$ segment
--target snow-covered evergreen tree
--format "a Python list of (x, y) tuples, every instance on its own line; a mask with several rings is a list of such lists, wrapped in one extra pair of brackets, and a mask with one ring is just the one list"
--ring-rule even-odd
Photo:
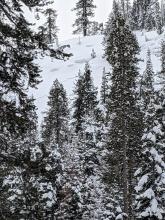
[[(163, 157), (155, 147), (155, 143), (151, 141), (151, 135), (148, 134), (148, 137), (146, 136), (150, 142), (150, 148), (147, 148), (143, 153), (142, 159), (146, 162), (145, 163), (141, 169), (137, 171), (138, 183), (137, 187), (135, 188), (137, 193), (136, 200), (137, 204), (136, 202), (137, 219), (151, 219), (160, 220), (164, 219), (165, 215), (165, 207), (164, 202), (165, 172), (165, 164), (163, 160)], [(154, 134), (152, 134), (153, 139), (154, 138)]]
[[(107, 72), (104, 67), (103, 71), (102, 80), (102, 81), (100, 93), (100, 103), (102, 107), (102, 111), (104, 120), (104, 126), (108, 126), (109, 120), (109, 109), (108, 107), (110, 99), (110, 88), (111, 76), (110, 72)], [(105, 128), (103, 129), (105, 129), (103, 133), (105, 134), (106, 133)]]
[[(79, 75), (79, 78), (77, 82), (75, 91), (76, 93), (74, 100), (73, 125), (74, 129), (77, 133), (74, 139), (74, 145), (76, 150), (75, 161), (79, 161), (77, 166), (78, 170), (79, 182), (77, 179), (77, 185), (79, 185), (79, 191), (81, 196), (82, 212), (83, 214), (82, 219), (100, 219), (106, 216), (106, 207), (104, 202), (104, 196), (106, 195), (104, 186), (102, 182), (101, 161), (102, 155), (101, 157), (102, 148), (100, 144), (101, 137), (99, 117), (101, 112), (98, 108), (97, 93), (96, 88), (94, 87), (90, 69), (89, 64), (86, 64), (84, 74)], [(78, 124), (80, 125), (77, 130), (77, 122), (81, 122)], [(79, 116), (77, 119), (77, 112), (81, 114)], [(79, 108), (82, 111), (78, 111)], [(79, 93), (76, 92), (79, 91)]]
[(156, 27), (155, 12), (155, 4), (152, 3), (154, 2), (150, 2), (150, 3), (147, 8), (146, 18), (145, 20), (145, 24), (144, 28), (148, 31), (154, 30)]
[(49, 144), (56, 144), (61, 146), (62, 144), (68, 140), (68, 123), (69, 117), (68, 102), (66, 94), (66, 92), (64, 89), (62, 84), (56, 79), (54, 82), (52, 87), (50, 91), (48, 105), (49, 109), (46, 113), (42, 127), (43, 127), (42, 136), (43, 140), (46, 145)]
[(57, 37), (58, 27), (56, 25), (57, 14), (56, 10), (55, 10), (51, 8), (47, 8), (44, 12), (45, 18), (46, 16), (46, 21), (44, 25), (43, 24), (45, 37), (48, 43), (51, 44), (57, 41), (58, 35)]
[(148, 50), (148, 56), (146, 70), (143, 77), (142, 95), (142, 99), (144, 114), (144, 133), (142, 139), (142, 148), (143, 150), (141, 156), (142, 158), (141, 163), (141, 167), (136, 171), (135, 176), (137, 177), (138, 183), (136, 187), (135, 187), (137, 195), (136, 196), (136, 213), (137, 219), (154, 219), (159, 220), (164, 218), (165, 214), (164, 208), (165, 208), (164, 202), (165, 172), (164, 153), (165, 151), (163, 145), (164, 140), (162, 114), (160, 114), (162, 107), (162, 103), (160, 98), (160, 94), (155, 92), (153, 86), (154, 78), (150, 54)]
[(148, 31), (150, 31), (156, 29), (159, 35), (160, 34), (162, 33), (162, 25), (161, 16), (160, 5), (158, 0), (144, 0), (146, 1), (138, 0), (134, 0), (132, 9), (131, 22), (131, 28), (134, 30), (141, 30), (145, 29)]
[(98, 35), (103, 34), (104, 26), (103, 28), (103, 23), (99, 23), (99, 22), (94, 21), (90, 23), (88, 30), (88, 35)]
[(37, 144), (37, 119), (35, 111), (35, 107), (33, 103), (33, 99), (29, 100), (27, 108), (28, 120), (26, 123), (26, 127), (27, 131), (21, 138), (17, 138), (10, 143), (8, 143), (8, 149), (6, 153), (6, 160), (3, 164), (3, 170), (5, 171), (5, 175), (1, 177), (1, 196), (6, 198), (5, 203), (1, 207), (1, 212), (4, 219), (9, 219), (11, 214), (15, 219), (26, 219), (27, 216), (31, 216), (34, 214), (32, 213), (34, 203), (33, 196), (30, 196), (32, 189), (30, 185), (30, 180), (32, 173), (30, 172), (31, 170), (30, 156), (33, 150)]
[(104, 67), (103, 70), (102, 81), (100, 93), (101, 97), (100, 96), (101, 102), (103, 105), (106, 105), (108, 102), (110, 91), (110, 74), (108, 71), (107, 73)]
[(82, 33), (84, 37), (88, 35), (88, 30), (91, 23), (90, 18), (94, 16), (94, 10), (96, 7), (93, 2), (93, 0), (78, 0), (74, 9), (72, 10), (76, 11), (76, 17), (77, 17), (74, 24), (73, 23), (73, 27), (75, 27), (75, 31), (74, 29), (73, 33), (76, 34)]
[(142, 77), (140, 88), (140, 95), (142, 102), (142, 106), (143, 106), (142, 108), (145, 113), (147, 107), (150, 103), (151, 99), (153, 99), (154, 95), (154, 87), (153, 89), (154, 75), (153, 68), (151, 60), (151, 54), (150, 50), (148, 50), (147, 55), (147, 59), (146, 68), (144, 73)]
[(138, 75), (137, 63), (138, 63), (137, 55), (139, 54), (139, 48), (138, 43), (135, 37), (128, 27), (122, 15), (117, 10), (116, 16), (112, 23), (112, 29), (109, 35), (105, 49), (105, 54), (108, 61), (112, 66), (112, 71), (111, 82), (112, 82), (110, 95), (109, 110), (111, 114), (111, 123), (109, 131), (109, 138), (107, 142), (107, 146), (109, 150), (109, 185), (112, 189), (117, 200), (119, 200), (119, 204), (124, 212), (128, 215), (129, 219), (133, 214), (132, 210), (133, 192), (133, 174), (137, 163), (140, 146), (142, 120), (142, 116), (139, 108), (137, 104), (136, 85), (136, 78)]
[(163, 32), (163, 25), (161, 15), (160, 4), (158, 0), (156, 0), (155, 3), (155, 19), (156, 25), (157, 33), (160, 34)]
[(162, 24), (164, 27), (165, 23), (165, 4), (164, 0), (161, 0), (161, 14)]
[(106, 23), (105, 26), (104, 34), (103, 45), (106, 45), (106, 41), (107, 41), (112, 28), (112, 22), (116, 15), (116, 13), (119, 9), (119, 5), (117, 4), (116, 0), (113, 0), (113, 4), (112, 8), (113, 8), (111, 13), (110, 14)]
[(152, 30), (157, 29), (158, 34), (161, 34), (162, 32), (162, 26), (161, 15), (159, 1), (157, 0), (152, 0), (148, 6), (147, 9), (145, 23), (145, 28), (147, 31), (151, 31)]
[(134, 0), (133, 2), (132, 15), (133, 31), (135, 27), (135, 30), (140, 30), (144, 29), (145, 25), (145, 22), (147, 13), (147, 9), (151, 1), (152, 0)]
[(140, 10), (137, 0), (134, 0), (133, 3), (131, 14), (131, 21), (130, 25), (132, 30), (139, 30), (140, 29), (139, 25), (140, 27), (139, 18)]
[(129, 24), (130, 15), (131, 13), (131, 5), (130, 0), (120, 0), (119, 3), (120, 10), (122, 15), (123, 15), (124, 18), (127, 22)]
[[(72, 154), (72, 144), (70, 141), (71, 137), (69, 137), (69, 113), (67, 96), (62, 84), (57, 80), (55, 80), (51, 89), (49, 97), (48, 106), (49, 108), (44, 119), (42, 134), (43, 144), (46, 154), (51, 155), (45, 158), (45, 163), (48, 167), (54, 177), (55, 178), (56, 171), (59, 177), (57, 179), (47, 178), (47, 181), (45, 181), (45, 184), (49, 184), (54, 192), (51, 190), (52, 196), (49, 202), (53, 205), (54, 213), (54, 218), (59, 220), (70, 219), (79, 219), (79, 216), (81, 216), (81, 209), (78, 204), (79, 204), (79, 197), (76, 191), (73, 186), (70, 172), (71, 172), (70, 168), (73, 162), (72, 160), (74, 152)], [(45, 190), (48, 188), (45, 186)], [(58, 157), (57, 160), (54, 158)], [(44, 204), (43, 210), (45, 206)], [(59, 168), (58, 170), (57, 165)]]
[(84, 109), (83, 105), (84, 105), (83, 101), (84, 97), (83, 90), (84, 90), (83, 85), (83, 76), (79, 70), (78, 78), (77, 83), (76, 81), (74, 92), (75, 98), (73, 104), (74, 111), (73, 114), (73, 121), (74, 129), (76, 133), (80, 132), (82, 129), (82, 124), (84, 120), (83, 117), (84, 113)]

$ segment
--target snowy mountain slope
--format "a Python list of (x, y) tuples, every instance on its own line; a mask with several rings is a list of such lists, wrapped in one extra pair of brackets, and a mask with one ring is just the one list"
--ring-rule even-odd
[[(110, 71), (110, 67), (106, 60), (103, 58), (104, 50), (102, 45), (103, 37), (101, 36), (89, 36), (91, 37), (80, 38), (82, 39), (75, 38), (61, 43), (61, 45), (66, 44), (70, 45), (69, 53), (70, 51), (73, 55), (68, 61), (52, 60), (48, 57), (45, 57), (38, 60), (38, 62), (42, 70), (41, 74), (43, 82), (39, 85), (37, 90), (30, 91), (30, 93), (34, 95), (36, 105), (38, 109), (37, 111), (39, 119), (39, 125), (43, 118), (43, 112), (46, 110), (48, 97), (49, 92), (54, 80), (57, 78), (64, 86), (67, 91), (69, 97), (71, 100), (73, 93), (74, 83), (79, 70), (83, 71), (85, 63), (88, 61), (91, 67), (95, 85), (100, 88), (102, 76), (103, 69), (105, 66), (106, 71)], [(152, 60), (154, 68), (155, 73), (160, 70), (160, 47), (161, 41), (165, 35), (159, 35), (153, 31), (148, 33), (137, 32), (135, 33), (138, 39), (141, 49), (140, 58), (145, 61), (139, 63), (140, 70), (141, 74), (145, 69), (145, 65), (146, 55), (148, 48), (151, 50)], [(91, 54), (93, 48), (96, 53), (96, 58), (92, 59)]]

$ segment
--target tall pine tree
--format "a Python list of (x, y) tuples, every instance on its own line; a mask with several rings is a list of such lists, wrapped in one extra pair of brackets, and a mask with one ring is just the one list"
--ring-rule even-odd
[[(84, 74), (80, 75), (75, 88), (76, 95), (74, 99), (73, 125), (74, 129), (77, 133), (74, 136), (73, 142), (75, 147), (76, 153), (74, 161), (78, 161), (78, 165), (73, 166), (77, 168), (78, 176), (77, 184), (79, 187), (79, 193), (81, 196), (82, 211), (83, 215), (83, 219), (100, 219), (106, 216), (106, 207), (104, 202), (105, 190), (104, 186), (102, 182), (101, 161), (101, 155), (102, 149), (100, 143), (101, 137), (99, 117), (101, 116), (99, 108), (98, 110), (97, 91), (95, 87), (94, 88), (93, 81), (91, 75), (91, 70), (89, 64), (86, 64)], [(81, 128), (77, 130), (76, 128)], [(80, 125), (79, 127), (76, 125)], [(77, 110), (80, 109), (80, 111)]]
[(77, 17), (74, 24), (73, 23), (73, 27), (75, 27), (74, 34), (82, 33), (84, 37), (88, 35), (88, 31), (90, 24), (91, 23), (90, 18), (94, 16), (94, 9), (97, 7), (93, 4), (93, 0), (78, 0), (76, 4), (76, 7), (72, 10), (76, 11), (76, 15)]
[(160, 94), (154, 91), (153, 82), (154, 84), (154, 75), (151, 62), (150, 51), (148, 51), (148, 54), (146, 70), (143, 77), (141, 93), (143, 110), (144, 110), (144, 131), (142, 139), (142, 148), (141, 157), (142, 159), (140, 165), (141, 165), (135, 174), (137, 178), (138, 182), (137, 186), (135, 188), (137, 193), (135, 202), (136, 206), (136, 212), (137, 219), (153, 219), (158, 220), (163, 219), (165, 215), (164, 208), (164, 189), (165, 185), (164, 181), (165, 179), (164, 172), (165, 174), (164, 152), (163, 141), (164, 143), (163, 131), (162, 114), (160, 114), (162, 106), (162, 104), (159, 98)]
[(128, 219), (131, 219), (133, 215), (132, 205), (133, 201), (133, 176), (136, 165), (138, 162), (138, 152), (140, 147), (142, 119), (140, 110), (137, 104), (136, 83), (136, 78), (138, 75), (137, 63), (138, 63), (137, 55), (139, 54), (139, 48), (138, 43), (135, 37), (129, 29), (122, 15), (117, 11), (112, 23), (112, 29), (109, 35), (105, 49), (105, 54), (109, 63), (112, 65), (112, 74), (111, 79), (112, 83), (110, 96), (109, 109), (111, 116), (111, 123), (109, 131), (109, 138), (107, 142), (107, 146), (109, 150), (109, 178), (108, 178), (110, 186), (115, 192), (119, 192), (117, 196), (122, 209), (128, 216)]
[(45, 31), (44, 30), (45, 34), (46, 39), (47, 37), (47, 42), (50, 44), (54, 43), (55, 41), (57, 42), (58, 35), (57, 37), (58, 27), (57, 28), (56, 23), (57, 15), (56, 10), (55, 10), (51, 8), (47, 8), (44, 12), (44, 14), (46, 18), (46, 22), (43, 27), (44, 27)]
[(43, 140), (46, 145), (49, 144), (56, 144), (60, 146), (65, 142), (67, 141), (68, 137), (68, 123), (69, 117), (68, 102), (66, 94), (66, 92), (64, 89), (62, 84), (56, 79), (54, 82), (50, 92), (48, 104), (49, 109), (46, 113), (46, 117), (44, 119), (42, 135)]

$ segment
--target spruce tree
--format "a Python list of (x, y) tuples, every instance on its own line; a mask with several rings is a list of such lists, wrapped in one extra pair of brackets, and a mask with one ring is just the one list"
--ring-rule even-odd
[(160, 6), (158, 0), (152, 0), (148, 6), (147, 9), (145, 23), (145, 28), (148, 32), (149, 31), (156, 29), (159, 35), (160, 34), (162, 33), (162, 24), (161, 17)]
[(44, 118), (42, 136), (43, 140), (46, 145), (55, 144), (59, 145), (60, 146), (65, 142), (68, 140), (68, 123), (69, 117), (68, 102), (66, 94), (66, 92), (64, 89), (62, 84), (56, 79), (54, 82), (52, 87), (50, 91), (48, 105), (49, 109), (46, 113), (46, 117)]
[(155, 19), (156, 25), (157, 33), (160, 34), (164, 31), (163, 30), (162, 28), (163, 28), (161, 16), (160, 4), (158, 0), (156, 0), (155, 3)]
[(130, 0), (121, 0), (119, 1), (120, 9), (120, 10), (125, 20), (126, 19), (128, 21), (129, 21), (129, 17), (131, 12), (131, 5)]
[(158, 93), (154, 91), (153, 82), (154, 77), (153, 73), (151, 60), (150, 56), (150, 52), (148, 52), (148, 56), (146, 70), (144, 74), (143, 80), (142, 93), (142, 99), (144, 114), (144, 131), (142, 139), (142, 149), (141, 158), (142, 158), (139, 169), (136, 171), (135, 175), (138, 181), (137, 186), (135, 187), (137, 195), (136, 196), (136, 212), (137, 219), (154, 219), (156, 220), (163, 219), (165, 215), (164, 208), (165, 208), (163, 200), (165, 183), (164, 182), (165, 165), (164, 160), (164, 149), (163, 145), (164, 139), (164, 133), (163, 128), (162, 117), (163, 115), (159, 112), (163, 113), (162, 108), (162, 103), (160, 97), (161, 92)]
[(103, 107), (102, 109), (104, 120), (104, 125), (107, 125), (109, 121), (109, 114), (108, 107), (110, 99), (109, 100), (110, 94), (110, 74), (108, 71), (107, 73), (104, 67), (103, 72), (102, 81), (100, 93), (100, 102)]
[[(164, 209), (165, 208), (163, 200), (164, 200), (164, 185), (165, 187), (164, 181), (165, 163), (164, 163), (162, 155), (158, 153), (154, 146), (149, 149), (146, 149), (143, 153), (142, 159), (146, 161), (141, 170), (137, 171), (138, 183), (137, 187), (135, 188), (137, 192), (136, 201), (136, 205), (137, 219), (152, 219), (159, 220), (164, 219), (165, 214)], [(151, 141), (150, 145), (155, 145)], [(151, 137), (147, 137), (151, 140)]]
[(156, 29), (159, 35), (160, 34), (162, 33), (162, 25), (161, 16), (160, 5), (158, 0), (144, 0), (146, 1), (138, 0), (134, 0), (132, 9), (131, 18), (131, 28), (134, 30), (140, 30), (145, 29), (148, 31), (150, 31)]
[(139, 20), (139, 10), (141, 9), (139, 9), (137, 0), (134, 0), (133, 3), (131, 14), (131, 24), (130, 22), (131, 26), (131, 29), (134, 30), (139, 30), (140, 29), (139, 25), (140, 27)]
[(106, 44), (107, 41), (112, 28), (113, 19), (114, 19), (116, 12), (117, 11), (119, 10), (119, 6), (116, 1), (117, 0), (113, 0), (113, 4), (112, 8), (113, 8), (111, 13), (110, 14), (106, 23), (105, 26), (104, 34), (103, 45), (107, 45)]
[(156, 27), (155, 12), (155, 3), (154, 5), (152, 1), (148, 6), (147, 9), (146, 17), (145, 21), (145, 25), (144, 28), (148, 31), (154, 30)]
[(83, 120), (84, 110), (83, 105), (84, 105), (83, 101), (84, 97), (83, 84), (83, 76), (79, 70), (78, 79), (76, 83), (75, 82), (75, 87), (74, 92), (75, 98), (73, 104), (74, 111), (73, 114), (73, 122), (72, 122), (74, 126), (75, 130), (76, 134), (77, 133), (82, 130), (82, 125), (84, 118)]
[[(9, 142), (7, 146), (8, 146), (7, 150), (5, 153), (6, 157), (1, 168), (1, 169), (5, 171), (5, 175), (1, 177), (1, 197), (0, 202), (5, 195), (6, 201), (1, 207), (1, 212), (4, 219), (10, 219), (10, 214), (16, 219), (22, 219), (20, 218), (26, 219), (27, 216), (31, 216), (33, 211), (32, 212), (33, 206), (33, 196), (31, 196), (32, 189), (30, 186), (30, 180), (32, 173), (30, 171), (31, 163), (31, 155), (34, 149), (37, 144), (37, 118), (34, 105), (33, 100), (29, 100), (27, 108), (28, 120), (26, 123), (26, 127), (27, 131), (23, 136)], [(3, 151), (0, 152), (3, 153)]]
[(88, 31), (90, 24), (91, 23), (90, 18), (94, 16), (94, 9), (97, 7), (93, 4), (93, 0), (78, 0), (76, 4), (76, 7), (72, 10), (76, 11), (76, 15), (77, 17), (74, 24), (73, 23), (73, 27), (75, 27), (75, 31), (74, 29), (73, 33), (76, 34), (82, 33), (84, 37), (88, 35)]
[(102, 82), (101, 89), (100, 93), (101, 95), (100, 99), (101, 97), (101, 103), (104, 105), (106, 105), (109, 97), (110, 89), (110, 84), (109, 86), (110, 82), (110, 74), (108, 71), (107, 73), (104, 67), (103, 71)]
[[(48, 191), (50, 185), (52, 189), (51, 192), (53, 196), (49, 203), (52, 203), (51, 208), (43, 205), (43, 209), (49, 210), (51, 216), (51, 209), (53, 210), (53, 215), (55, 219), (63, 220), (67, 218), (69, 220), (77, 218), (78, 219), (81, 214), (81, 210), (79, 206), (79, 197), (76, 191), (71, 183), (70, 172), (70, 168), (73, 162), (71, 158), (73, 157), (72, 148), (72, 144), (70, 141), (71, 137), (69, 137), (69, 115), (68, 102), (65, 91), (62, 84), (56, 79), (54, 82), (50, 92), (48, 104), (49, 109), (46, 113), (46, 117), (44, 118), (44, 122), (42, 127), (42, 131), (43, 147), (45, 149), (46, 155), (48, 155), (45, 159), (45, 163), (49, 168), (47, 173), (51, 176), (46, 176), (46, 179), (43, 183), (48, 185)], [(50, 170), (52, 172), (49, 174)], [(43, 191), (44, 194), (47, 193)]]
[[(95, 87), (94, 87), (89, 64), (86, 64), (84, 74), (79, 75), (79, 78), (77, 82), (75, 91), (76, 95), (74, 99), (73, 126), (74, 129), (77, 133), (74, 134), (73, 143), (75, 147), (76, 153), (74, 161), (79, 163), (73, 167), (75, 167), (78, 174), (77, 186), (79, 186), (79, 194), (81, 195), (82, 213), (83, 213), (82, 218), (85, 219), (101, 219), (106, 214), (105, 209), (105, 203), (103, 203), (105, 193), (104, 186), (102, 183), (101, 160), (101, 155), (102, 149), (99, 143), (101, 138), (100, 125), (99, 118), (101, 114), (99, 108), (98, 110), (97, 91)], [(80, 123), (79, 129), (76, 129), (79, 121)], [(80, 115), (76, 115), (78, 111)], [(78, 109), (82, 109), (79, 112)]]
[(109, 108), (111, 120), (111, 125), (109, 129), (109, 138), (107, 142), (107, 147), (109, 150), (109, 160), (108, 160), (110, 169), (109, 174), (109, 183), (114, 192), (118, 192), (116, 196), (119, 203), (123, 211), (128, 215), (128, 219), (131, 219), (133, 215), (132, 207), (133, 197), (133, 174), (137, 163), (141, 137), (142, 115), (137, 104), (136, 83), (136, 78), (138, 75), (137, 63), (138, 63), (137, 55), (139, 54), (139, 48), (138, 43), (135, 37), (129, 29), (122, 15), (117, 11), (112, 23), (112, 29), (108, 38), (105, 50), (105, 54), (108, 61), (112, 66), (112, 73), (111, 80), (112, 82), (110, 96)]
[(164, 0), (161, 0), (161, 16), (162, 24), (164, 27), (165, 23), (165, 4)]
[(51, 8), (47, 8), (44, 12), (44, 14), (46, 18), (46, 22), (43, 27), (44, 27), (45, 31), (44, 30), (45, 34), (46, 38), (47, 38), (47, 42), (50, 44), (54, 43), (57, 40), (58, 36), (57, 38), (58, 26), (57, 28), (56, 23), (57, 15), (56, 10), (55, 10)]
[(84, 74), (81, 74), (79, 71), (79, 77), (76, 84), (74, 92), (75, 94), (75, 98), (73, 104), (74, 111), (73, 114), (73, 123), (75, 130), (76, 133), (83, 131), (82, 125), (85, 121), (85, 116), (94, 111), (92, 110), (97, 108), (96, 107), (98, 103), (96, 100), (97, 100), (97, 93), (96, 89), (93, 84), (91, 77), (91, 72), (90, 68), (88, 64), (85, 65), (85, 70)]
[(148, 25), (146, 23), (150, 22), (149, 17), (152, 18), (151, 23), (154, 15), (150, 14), (152, 13), (153, 4), (153, 0), (134, 0), (133, 3), (132, 12), (131, 19), (132, 17), (131, 25), (133, 30), (142, 30), (146, 27), (146, 25), (148, 28), (149, 24)]
[(147, 55), (147, 59), (146, 68), (144, 73), (142, 77), (140, 88), (140, 95), (142, 103), (143, 109), (144, 113), (145, 112), (148, 105), (149, 105), (151, 98), (155, 97), (154, 96), (154, 87), (153, 89), (154, 75), (153, 68), (151, 60), (151, 53), (149, 49), (148, 48)]

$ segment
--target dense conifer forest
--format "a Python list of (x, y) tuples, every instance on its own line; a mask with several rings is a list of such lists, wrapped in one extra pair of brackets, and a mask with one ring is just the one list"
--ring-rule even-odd
[[(70, 13), (75, 15), (73, 26), (73, 34), (75, 38), (70, 42), (76, 45), (73, 49), (69, 44), (61, 43), (59, 37), (58, 12), (55, 7), (56, 0), (0, 0), (0, 220), (165, 220), (165, 1), (153, 0), (113, 0), (113, 6), (109, 10), (109, 16), (106, 23), (95, 21), (96, 0), (75, 0), (75, 6)], [(70, 76), (67, 68), (65, 68), (62, 81), (59, 76), (52, 79), (48, 73), (42, 77), (42, 61), (45, 65), (47, 59), (51, 59), (51, 66), (55, 67), (57, 60), (63, 67), (75, 67), (72, 63), (68, 64), (69, 60), (73, 59), (76, 52), (80, 54), (82, 49), (84, 59), (75, 60), (75, 65), (82, 64), (80, 70), (74, 73), (76, 77)], [(35, 92), (41, 83), (48, 87), (47, 81), (49, 77), (52, 81), (44, 111), (41, 118), (36, 100), (44, 98), (45, 91), (40, 91), (40, 97), (36, 97)], [(97, 84), (97, 71), (98, 60), (97, 48), (92, 45), (99, 45), (103, 52), (101, 59), (105, 61), (99, 64), (102, 70), (99, 74), (101, 82)], [(72, 94), (69, 94), (63, 83), (69, 79), (73, 81)], [(88, 60), (83, 41), (87, 42), (86, 47), (91, 48), (90, 58)], [(35, 23), (26, 16), (28, 10), (35, 18)], [(145, 54), (145, 61), (141, 55), (142, 49)], [(143, 36), (144, 40), (143, 45), (139, 40)], [(156, 36), (149, 45), (152, 35)], [(54, 74), (60, 70), (56, 67)], [(153, 52), (153, 45), (157, 45)], [(92, 42), (94, 38), (97, 42)]]

